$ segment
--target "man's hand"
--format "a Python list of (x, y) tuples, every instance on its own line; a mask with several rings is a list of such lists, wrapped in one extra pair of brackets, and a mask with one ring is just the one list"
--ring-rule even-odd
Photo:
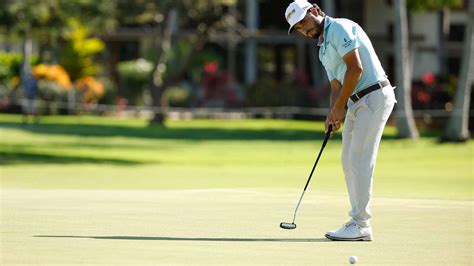
[(332, 128), (330, 136), (331, 138), (336, 130), (337, 131), (340, 127), (340, 121), (333, 123), (328, 115), (325, 121), (325, 133), (327, 133), (329, 129), (329, 125), (332, 125)]
[(360, 79), (363, 69), (362, 64), (359, 53), (358, 48), (356, 48), (351, 51), (347, 53), (342, 57), (347, 67), (345, 75), (343, 85), (336, 79), (331, 80), (330, 84), (331, 86), (331, 109), (327, 117), (326, 122), (326, 131), (329, 124), (333, 124), (333, 132), (336, 132), (340, 127), (345, 117), (345, 106), (349, 98)]
[(346, 111), (345, 111), (344, 107), (340, 108), (341, 107), (334, 106), (332, 107), (327, 117), (325, 124), (326, 129), (326, 131), (330, 123), (331, 125), (332, 123), (333, 127), (332, 131), (335, 132), (340, 129), (341, 124), (343, 121), (344, 120)]

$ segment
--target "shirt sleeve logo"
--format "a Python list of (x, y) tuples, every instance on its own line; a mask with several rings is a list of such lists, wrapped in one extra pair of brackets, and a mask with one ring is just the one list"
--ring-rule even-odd
[(345, 37), (344, 39), (344, 43), (343, 46), (342, 44), (343, 48), (347, 48), (352, 44), (353, 40), (347, 40)]

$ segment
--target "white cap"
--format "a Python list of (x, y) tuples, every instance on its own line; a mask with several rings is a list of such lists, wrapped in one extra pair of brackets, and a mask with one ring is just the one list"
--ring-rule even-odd
[(308, 10), (314, 6), (306, 0), (296, 0), (290, 4), (286, 10), (285, 15), (287, 21), (290, 25), (290, 27), (287, 34), (291, 34), (292, 31), (295, 24), (299, 22), (305, 17)]

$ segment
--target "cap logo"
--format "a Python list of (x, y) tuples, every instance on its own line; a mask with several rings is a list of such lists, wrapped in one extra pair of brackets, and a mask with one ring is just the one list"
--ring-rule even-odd
[(290, 11), (286, 18), (287, 20), (288, 21), (289, 21), (291, 17), (296, 11), (294, 8), (291, 12)]

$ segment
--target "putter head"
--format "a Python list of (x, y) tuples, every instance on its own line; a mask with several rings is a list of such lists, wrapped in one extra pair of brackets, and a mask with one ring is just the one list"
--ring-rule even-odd
[(292, 223), (288, 223), (282, 222), (281, 224), (280, 222), (280, 227), (283, 229), (295, 229), (297, 227), (296, 224)]

